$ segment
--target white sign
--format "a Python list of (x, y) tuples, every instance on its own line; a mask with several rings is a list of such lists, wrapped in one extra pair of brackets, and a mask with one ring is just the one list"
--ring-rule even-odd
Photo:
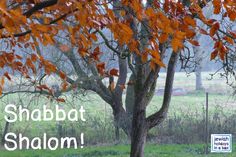
[(232, 135), (230, 134), (211, 134), (211, 152), (220, 153), (231, 153), (232, 151)]

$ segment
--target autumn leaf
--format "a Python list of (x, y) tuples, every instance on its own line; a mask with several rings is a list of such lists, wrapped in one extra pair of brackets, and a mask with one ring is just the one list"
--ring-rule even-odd
[(186, 33), (181, 31), (177, 31), (174, 33), (174, 37), (178, 39), (183, 40), (185, 37)]
[(236, 19), (236, 12), (235, 11), (231, 11), (231, 10), (227, 12), (228, 16), (229, 17), (231, 21), (235, 21)]
[(183, 20), (184, 20), (184, 23), (193, 27), (196, 27), (196, 22), (193, 18), (189, 16), (185, 16)]
[(112, 68), (109, 72), (110, 75), (115, 76), (119, 76), (118, 71), (118, 70), (113, 68), (113, 70)]
[(9, 17), (11, 17), (11, 16), (7, 11), (6, 2), (3, 0), (0, 2), (0, 11)]
[(62, 91), (66, 91), (68, 86), (68, 83), (64, 80), (62, 84)]
[(183, 48), (183, 44), (182, 41), (176, 38), (173, 38), (171, 42), (172, 48), (174, 52), (177, 52), (178, 50)]
[(37, 86), (35, 87), (41, 90), (45, 90), (43, 89), (50, 91), (51, 90), (47, 85), (44, 84), (42, 85)]
[(220, 28), (220, 24), (217, 22), (215, 23), (214, 23), (210, 30), (210, 36), (212, 36), (213, 37), (219, 29)]
[(192, 45), (196, 46), (200, 46), (199, 42), (195, 40), (188, 40)]
[(59, 102), (63, 102), (64, 104), (65, 100), (66, 99), (61, 98), (57, 98), (56, 101)]
[(214, 8), (214, 14), (219, 14), (221, 10), (221, 0), (213, 0), (213, 3), (212, 1)]
[(222, 46), (219, 50), (219, 55), (221, 60), (223, 61), (225, 58), (226, 52), (227, 54), (228, 48), (226, 46), (222, 45)]
[(100, 75), (104, 75), (105, 71), (104, 72), (105, 68), (105, 63), (103, 62), (99, 62), (101, 63), (97, 63), (96, 65), (98, 72)]
[(214, 50), (211, 54), (210, 60), (214, 60), (218, 54), (218, 50)]
[(148, 58), (148, 52), (145, 52), (141, 54), (141, 59), (143, 63), (147, 62)]
[(233, 38), (236, 38), (236, 31), (230, 31), (230, 33), (229, 31), (230, 35), (232, 35)]
[(36, 73), (36, 69), (35, 66), (30, 58), (27, 58), (26, 61), (26, 65), (30, 68), (32, 68), (30, 69), (34, 72), (32, 73)]
[(7, 63), (12, 63), (14, 61), (15, 57), (16, 56), (12, 53), (4, 53), (5, 59), (9, 62)]
[(5, 81), (4, 77), (1, 77), (1, 81), (0, 86), (3, 87), (5, 82)]
[(234, 45), (234, 40), (231, 38), (227, 36), (226, 36), (222, 38), (232, 45)]
[(164, 33), (162, 33), (158, 39), (160, 43), (165, 43), (168, 39), (168, 34)]
[(59, 71), (59, 75), (61, 79), (65, 80), (66, 79), (66, 75), (63, 71)]
[(11, 80), (11, 78), (8, 72), (5, 72), (4, 75), (10, 82)]
[(96, 61), (99, 61), (99, 58), (102, 53), (102, 51), (101, 53), (99, 47), (96, 47), (91, 55), (90, 54), (91, 58), (92, 58)]
[(38, 58), (36, 54), (31, 54), (31, 58), (32, 62), (36, 62)]
[(185, 29), (186, 37), (189, 39), (194, 38), (195, 34), (196, 36), (196, 31), (195, 33), (194, 29)]

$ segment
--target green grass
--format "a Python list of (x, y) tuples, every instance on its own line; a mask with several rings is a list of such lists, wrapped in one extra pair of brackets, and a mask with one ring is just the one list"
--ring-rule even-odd
[[(99, 130), (90, 129), (93, 123), (101, 123), (100, 127), (101, 126), (107, 129), (106, 123), (112, 123), (112, 111), (109, 105), (104, 102), (99, 96), (93, 93), (89, 93), (86, 97), (80, 96), (74, 99), (69, 95), (64, 96), (68, 102), (62, 104), (66, 109), (70, 109), (72, 107), (79, 109), (82, 104), (86, 111), (85, 116), (87, 119), (87, 123), (73, 122), (73, 123), (66, 121), (61, 123), (67, 128), (71, 128), (72, 126), (76, 128), (76, 132), (80, 133), (82, 131), (86, 132), (88, 137), (92, 138), (97, 136), (98, 132), (107, 134), (107, 132)], [(172, 116), (176, 114), (180, 115), (186, 111), (194, 113), (197, 112), (202, 113), (205, 102), (205, 91), (193, 92), (195, 80), (194, 81), (195, 75), (193, 74), (187, 77), (185, 73), (176, 73), (176, 76), (174, 84), (174, 88), (182, 87), (188, 91), (188, 94), (184, 96), (173, 96), (170, 106), (168, 116)], [(236, 107), (235, 99), (230, 96), (231, 95), (224, 93), (231, 89), (226, 85), (224, 80), (218, 77), (214, 78), (213, 80), (209, 80), (210, 75), (205, 72), (202, 75), (204, 87), (210, 92), (209, 97), (209, 107), (210, 113), (214, 111), (217, 107), (225, 112), (236, 112), (231, 109)], [(6, 104), (10, 103), (19, 104), (21, 98), (24, 106), (29, 106), (30, 109), (37, 108), (41, 108), (43, 104), (50, 104), (53, 108), (56, 103), (51, 103), (47, 98), (43, 97), (35, 97), (28, 94), (14, 94), (3, 98), (0, 102), (0, 123), (0, 132), (2, 132), (5, 124), (4, 115), (4, 108)], [(30, 121), (28, 122), (18, 122), (10, 125), (10, 131), (17, 133), (23, 133), (29, 137), (40, 136), (45, 132), (52, 136), (56, 134), (56, 121), (44, 122), (34, 122)], [(147, 109), (147, 116), (153, 113), (159, 109), (162, 103), (162, 96), (155, 95), (152, 100)], [(164, 88), (165, 74), (161, 73), (157, 84), (157, 88)], [(106, 142), (105, 138), (102, 142)], [(110, 136), (113, 136), (112, 132)]]
[[(94, 93), (90, 93), (85, 97), (81, 97), (72, 99), (70, 94), (64, 97), (67, 98), (67, 103), (61, 104), (67, 109), (74, 107), (79, 109), (82, 104), (86, 110), (85, 117), (88, 121), (83, 124), (79, 122), (67, 122), (69, 121), (62, 122), (65, 128), (70, 128), (74, 127), (78, 136), (81, 132), (85, 132), (85, 137), (87, 141), (93, 140), (94, 143), (110, 143), (114, 142), (113, 120), (111, 107)], [(95, 156), (104, 157), (128, 157), (129, 146), (116, 146), (112, 147), (93, 147), (75, 150), (71, 150), (43, 151), (19, 151), (9, 152), (2, 150), (0, 152), (0, 157), (61, 157), (97, 157)], [(183, 88), (187, 90), (188, 94), (184, 96), (173, 96), (170, 106), (168, 116), (172, 116), (175, 114), (181, 115), (182, 113), (189, 112), (195, 113), (196, 112), (202, 113), (205, 102), (205, 91), (193, 92), (195, 80), (194, 79), (194, 73), (190, 76), (186, 77), (185, 73), (176, 73), (176, 78), (174, 82), (174, 88)], [(212, 80), (209, 80), (209, 73), (203, 73), (203, 85), (209, 92), (209, 106), (210, 114), (214, 112), (217, 109), (228, 113), (235, 112), (236, 103), (234, 98), (229, 94), (230, 88), (226, 85), (224, 80), (218, 77)], [(195, 156), (204, 157), (198, 154), (202, 151), (202, 145), (149, 145), (146, 149), (146, 157), (183, 157), (191, 157)], [(44, 122), (34, 122), (30, 121), (28, 122), (19, 122), (10, 124), (10, 131), (16, 133), (22, 133), (28, 137), (42, 136), (45, 131), (50, 136), (56, 136), (56, 121)], [(23, 99), (22, 103), (26, 106), (29, 104), (29, 108), (41, 108), (43, 104), (49, 104), (53, 107), (56, 103), (50, 103), (48, 99), (41, 97), (37, 98), (28, 94), (14, 95), (10, 95), (1, 100), (0, 105), (0, 133), (2, 133), (5, 125), (4, 114), (4, 106), (9, 103), (19, 104), (19, 100)], [(148, 116), (159, 109), (162, 102), (162, 96), (155, 95), (148, 107), (147, 112)], [(157, 85), (157, 89), (164, 88), (165, 74), (161, 73)], [(212, 157), (219, 157), (224, 156), (221, 154), (213, 154)], [(234, 154), (229, 154), (231, 157), (236, 156), (235, 152)], [(30, 102), (31, 97), (33, 101)], [(64, 154), (71, 154), (69, 155), (63, 155)], [(97, 128), (93, 126), (99, 126)]]
[[(38, 151), (30, 150), (20, 150), (12, 152), (10, 152), (3, 150), (0, 151), (0, 157), (128, 157), (129, 155), (129, 151), (130, 147), (127, 145), (119, 145), (115, 146), (108, 146), (90, 147), (74, 150), (76, 149), (59, 149), (55, 151), (43, 150), (36, 150)], [(204, 150), (204, 146), (202, 145), (158, 145), (150, 144), (146, 146), (145, 151), (145, 157), (206, 157), (203, 150)], [(225, 154), (221, 154), (211, 153), (206, 156), (208, 157), (223, 157), (224, 155), (228, 157), (234, 157), (236, 156), (236, 152), (232, 152), (234, 153)], [(235, 150), (236, 149), (236, 145), (235, 144), (233, 150)]]

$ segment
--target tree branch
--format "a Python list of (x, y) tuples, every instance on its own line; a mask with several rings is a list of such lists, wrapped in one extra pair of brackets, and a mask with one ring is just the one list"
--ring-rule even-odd
[(107, 47), (117, 54), (119, 55), (122, 54), (113, 47), (109, 44), (109, 41), (106, 37), (101, 31), (97, 31), (103, 39), (104, 40)]
[(148, 124), (148, 128), (150, 129), (155, 126), (161, 123), (165, 118), (166, 117), (170, 102), (171, 98), (172, 91), (174, 78), (175, 70), (176, 65), (178, 57), (178, 53), (172, 52), (172, 54), (169, 61), (168, 66), (166, 79), (165, 86), (164, 97), (161, 109), (155, 113), (151, 115), (146, 119)]
[[(23, 13), (23, 16), (24, 14), (27, 18), (30, 17), (34, 12), (35, 14), (35, 12), (47, 7), (57, 4), (57, 1), (59, 0), (47, 0), (49, 1), (45, 1), (38, 3), (36, 3), (34, 7)], [(0, 29), (1, 29), (5, 28), (1, 23), (0, 25)]]

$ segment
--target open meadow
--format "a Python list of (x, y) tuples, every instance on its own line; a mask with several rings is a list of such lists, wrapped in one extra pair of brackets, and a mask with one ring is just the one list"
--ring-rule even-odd
[[(145, 150), (146, 157), (205, 157), (203, 145), (204, 140), (205, 112), (205, 92), (209, 92), (209, 125), (210, 133), (232, 133), (235, 140), (236, 130), (236, 107), (235, 98), (231, 93), (231, 88), (225, 84), (225, 80), (216, 76), (211, 81), (209, 73), (203, 72), (203, 86), (205, 87), (205, 91), (197, 91), (194, 90), (194, 74), (187, 76), (183, 73), (176, 73), (176, 79), (174, 83), (174, 89), (181, 88), (185, 93), (182, 95), (172, 97), (168, 117), (161, 126), (153, 128), (148, 135), (148, 144)], [(51, 136), (58, 136), (58, 126), (62, 127), (61, 134), (64, 136), (72, 136), (79, 137), (82, 131), (85, 135), (85, 148), (76, 150), (72, 149), (60, 149), (56, 151), (42, 150), (37, 151), (27, 150), (10, 152), (5, 150), (2, 145), (0, 157), (89, 157), (127, 157), (129, 154), (129, 140), (127, 140), (125, 134), (121, 131), (119, 146), (115, 138), (114, 129), (111, 107), (93, 93), (89, 92), (84, 95), (86, 96), (78, 95), (63, 94), (67, 103), (50, 102), (47, 98), (40, 96), (30, 95), (26, 93), (7, 95), (1, 99), (0, 111), (0, 137), (2, 137), (5, 125), (4, 114), (4, 105), (11, 103), (24, 106), (31, 110), (37, 108), (42, 109), (42, 106), (46, 104), (50, 108), (55, 109), (55, 104), (58, 104), (66, 110), (73, 108), (79, 109), (82, 105), (86, 110), (85, 115), (86, 123), (64, 121), (59, 124), (57, 121), (43, 122), (38, 122), (26, 121), (10, 124), (9, 131), (26, 135), (31, 138), (36, 136), (41, 137), (44, 132)], [(147, 114), (148, 115), (159, 109), (163, 97), (157, 93), (148, 107)], [(165, 75), (161, 73), (156, 91), (163, 88)], [(223, 157), (222, 154), (212, 154), (207, 157)], [(235, 152), (225, 155), (228, 157), (236, 157)], [(235, 144), (233, 150), (236, 149)], [(109, 145), (114, 144), (114, 146)]]

